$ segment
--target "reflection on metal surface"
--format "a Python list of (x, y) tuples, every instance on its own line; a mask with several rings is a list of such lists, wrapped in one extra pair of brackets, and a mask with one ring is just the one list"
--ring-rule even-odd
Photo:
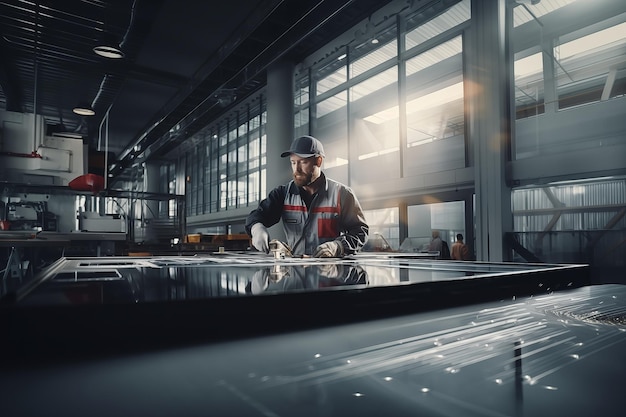
[[(64, 367), (55, 363), (41, 368), (29, 367), (27, 372), (0, 372), (0, 398), (8, 415), (25, 414), (38, 415), (52, 408), (67, 417), (90, 415), (94, 417), (116, 415), (173, 415), (183, 407), (186, 415), (288, 416), (441, 416), (458, 417), (563, 415), (570, 417), (586, 417), (593, 415), (615, 417), (623, 415), (623, 380), (626, 370), (626, 328), (610, 324), (564, 319), (563, 312), (592, 313), (603, 316), (626, 307), (626, 286), (604, 285), (579, 288), (546, 295), (493, 302), (352, 324), (211, 344), (83, 362)], [(108, 407), (99, 406), (105, 394)]]
[[(444, 315), (423, 321), (405, 323), (377, 330), (381, 333), (416, 333), (417, 335), (388, 340), (362, 348), (331, 355), (315, 354), (314, 358), (298, 365), (299, 371), (287, 381), (274, 381), (270, 385), (280, 385), (293, 382), (304, 383), (313, 382), (322, 384), (341, 381), (377, 372), (408, 374), (414, 376), (440, 371), (451, 374), (456, 374), (473, 365), (484, 363), (506, 352), (516, 353), (504, 360), (487, 375), (488, 380), (501, 384), (514, 382), (518, 361), (523, 362), (524, 372), (523, 379), (525, 384), (535, 385), (551, 374), (572, 363), (568, 358), (575, 359), (596, 354), (615, 343), (625, 341), (626, 329), (614, 330), (606, 325), (584, 326), (596, 339), (591, 343), (582, 343), (572, 330), (584, 324), (551, 319), (546, 316), (557, 316), (564, 311), (577, 310), (602, 315), (615, 307), (601, 306), (604, 299), (615, 296), (605, 293), (594, 297), (563, 295), (554, 294), (517, 303), (458, 314)], [(622, 294), (621, 302), (626, 301), (626, 294)], [(453, 322), (454, 326), (440, 326)]]
[(617, 296), (614, 295), (609, 298), (596, 300), (591, 298), (575, 300), (567, 306), (563, 306), (557, 309), (550, 310), (550, 313), (556, 316), (562, 321), (567, 324), (579, 321), (590, 324), (597, 324), (614, 325), (622, 328), (626, 332), (626, 305), (620, 305), (617, 300)]
[[(100, 303), (123, 302), (141, 302), (204, 299), (279, 293), (302, 292), (409, 286), (418, 284), (447, 285), (452, 294), (469, 293), (474, 285), (479, 293), (484, 293), (477, 285), (480, 280), (495, 280), (488, 285), (491, 292), (500, 283), (514, 293), (516, 287), (532, 287), (532, 292), (543, 293), (584, 284), (584, 265), (569, 265), (490, 263), (433, 260), (385, 253), (375, 253), (339, 259), (277, 257), (270, 255), (246, 252), (217, 252), (213, 255), (197, 256), (103, 257), (64, 257), (16, 290), (17, 303), (57, 305), (62, 299), (54, 294), (65, 292), (72, 281), (83, 286), (92, 281), (102, 281)], [(103, 282), (118, 280), (126, 282), (126, 286)], [(559, 276), (556, 281), (549, 276)], [(79, 298), (84, 301), (91, 298)]]
[[(626, 345), (626, 330), (603, 324), (564, 322), (556, 318), (559, 312), (577, 310), (602, 315), (609, 314), (619, 305), (626, 307), (626, 287), (611, 286), (606, 288), (578, 289), (571, 293), (550, 295), (478, 310), (468, 309), (433, 315), (419, 315), (356, 327), (321, 331), (297, 336), (305, 339), (299, 355), (291, 355), (292, 361), (276, 361), (282, 365), (271, 369), (265, 367), (268, 373), (249, 372), (251, 381), (245, 381), (242, 376), (232, 375), (230, 383), (241, 391), (254, 393), (257, 398), (271, 398), (263, 404), (274, 404), (273, 413), (282, 408), (277, 402), (278, 392), (294, 394), (294, 389), (317, 393), (317, 401), (308, 402), (308, 411), (324, 404), (333, 411), (348, 401), (339, 395), (343, 387), (358, 387), (357, 397), (371, 397), (370, 405), (380, 412), (396, 415), (411, 415), (405, 410), (413, 410), (414, 415), (473, 416), (499, 415), (534, 416), (559, 411), (558, 415), (585, 416), (592, 410), (612, 416), (620, 415), (619, 401), (606, 395), (614, 384), (619, 384), (626, 366), (626, 360), (622, 353)], [(345, 351), (329, 342), (340, 333), (350, 339), (339, 346), (356, 345)], [(608, 366), (614, 370), (589, 380), (582, 375), (593, 375)], [(323, 338), (324, 342), (306, 345), (317, 337)], [(306, 359), (306, 350), (316, 353)], [(548, 392), (562, 392), (546, 397)], [(331, 412), (321, 415), (341, 415)], [(419, 397), (417, 392), (430, 397)]]
[(352, 285), (363, 285), (367, 284), (367, 274), (364, 269), (357, 265), (336, 264), (326, 263), (303, 268), (284, 266), (278, 264), (271, 267), (266, 267), (254, 273), (250, 287), (251, 294), (257, 294), (273, 292), (286, 292), (302, 290), (314, 290), (325, 288)]
[(123, 279), (122, 275), (116, 270), (100, 270), (98, 271), (78, 271), (66, 273), (59, 273), (53, 278), (55, 282), (75, 282), (79, 281), (83, 282), (92, 281), (105, 281), (118, 280)]
[[(620, 320), (626, 309), (626, 285), (585, 286), (585, 268), (573, 265), (522, 264), (442, 261), (378, 255), (333, 260), (292, 258), (276, 259), (272, 255), (224, 252), (209, 256), (124, 258), (64, 258), (52, 267), (0, 314), (0, 322), (13, 344), (1, 344), (0, 364), (11, 369), (0, 373), (0, 401), (8, 416), (30, 409), (35, 416), (52, 409), (65, 416), (176, 415), (184, 403), (185, 415), (287, 416), (517, 416), (566, 415), (570, 417), (621, 416), (622, 381), (626, 371), (626, 328)], [(86, 352), (90, 355), (62, 364), (67, 357)], [(53, 307), (64, 304), (88, 304), (88, 308)], [(400, 313), (386, 315), (400, 304)], [(184, 340), (176, 344), (161, 343), (173, 339)], [(101, 408), (103, 394), (110, 406)], [(112, 271), (121, 278), (108, 280)]]

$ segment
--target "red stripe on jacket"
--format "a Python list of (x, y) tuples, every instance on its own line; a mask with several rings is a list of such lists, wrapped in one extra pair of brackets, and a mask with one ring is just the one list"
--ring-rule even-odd
[[(340, 211), (339, 207), (333, 207), (328, 206), (324, 207), (314, 207), (312, 211), (312, 213), (339, 213)], [(306, 207), (304, 206), (288, 205), (284, 205), (283, 209), (286, 211), (290, 211), (303, 212), (307, 211)]]

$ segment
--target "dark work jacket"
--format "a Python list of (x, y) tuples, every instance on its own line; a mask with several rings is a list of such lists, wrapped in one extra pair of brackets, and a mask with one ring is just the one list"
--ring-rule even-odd
[(252, 225), (260, 222), (269, 228), (282, 219), (287, 242), (294, 255), (312, 255), (319, 244), (334, 240), (338, 240), (344, 248), (344, 254), (353, 254), (360, 250), (367, 241), (369, 228), (365, 221), (361, 207), (352, 190), (339, 182), (329, 179), (322, 173), (320, 179), (323, 183), (308, 209), (301, 196), (300, 189), (293, 181), (272, 190), (266, 199), (262, 200), (257, 208), (248, 215), (246, 222), (246, 230), (250, 235)]

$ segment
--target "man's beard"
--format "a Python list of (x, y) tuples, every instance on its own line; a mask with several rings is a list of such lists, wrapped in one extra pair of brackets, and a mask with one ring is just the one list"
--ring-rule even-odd
[(308, 185), (312, 182), (313, 173), (294, 173), (293, 176), (295, 184), (300, 187)]

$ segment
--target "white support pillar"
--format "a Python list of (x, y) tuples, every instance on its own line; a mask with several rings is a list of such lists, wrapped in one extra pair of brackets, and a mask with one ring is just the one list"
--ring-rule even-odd
[(511, 199), (511, 192), (506, 180), (506, 163), (510, 160), (512, 129), (513, 122), (510, 88), (513, 61), (508, 43), (507, 24), (512, 18), (512, 10), (506, 7), (507, 1), (495, 0), (473, 0), (472, 5), (472, 27), (469, 33), (468, 46), (466, 50), (467, 74), (466, 89), (470, 116), (469, 135), (474, 158), (476, 201), (476, 252), (477, 260), (494, 262), (511, 260), (511, 253), (505, 241), (505, 233), (512, 230)]

